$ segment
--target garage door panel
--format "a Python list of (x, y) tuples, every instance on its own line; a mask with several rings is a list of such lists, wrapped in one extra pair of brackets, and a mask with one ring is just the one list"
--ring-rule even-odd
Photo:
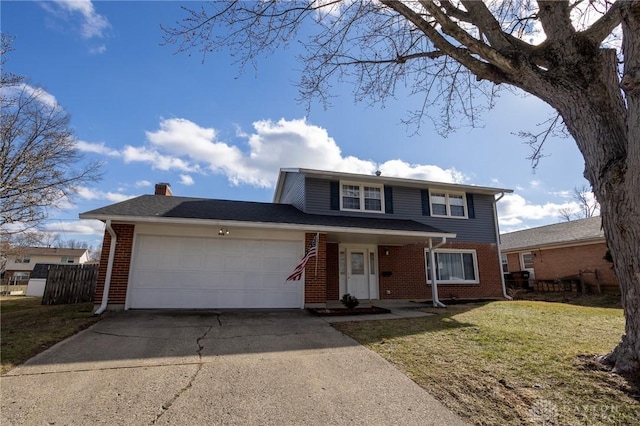
[(149, 298), (147, 292), (137, 289), (133, 289), (130, 296), (139, 301), (134, 308), (141, 309), (199, 309), (222, 308), (264, 308), (266, 303), (271, 308), (283, 308), (300, 307), (300, 297), (288, 291), (274, 291), (266, 293), (254, 293), (238, 290), (209, 290), (205, 291), (187, 290), (164, 289), (156, 291), (153, 298)]
[(137, 235), (132, 270), (131, 288), (129, 292), (129, 307), (136, 308), (301, 308), (304, 286), (299, 282), (292, 284), (284, 281), (299, 260), (303, 245), (302, 241), (238, 240), (227, 238), (169, 237)]

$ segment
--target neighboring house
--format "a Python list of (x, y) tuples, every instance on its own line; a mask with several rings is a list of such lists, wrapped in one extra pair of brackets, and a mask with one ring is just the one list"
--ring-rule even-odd
[[(103, 304), (98, 311), (108, 307), (103, 294), (107, 286), (109, 309), (176, 308), (298, 308), (323, 305), (349, 293), (361, 299), (398, 299), (431, 300), (436, 304), (442, 299), (492, 299), (504, 297), (504, 290), (499, 257), (496, 196), (512, 190), (377, 176), (302, 169), (281, 169), (272, 203), (233, 201), (199, 198), (173, 197), (168, 184), (158, 184), (154, 195), (146, 195), (80, 214), (81, 219), (97, 219), (106, 223), (95, 302)], [(300, 281), (286, 281), (317, 235), (317, 255), (307, 263), (304, 275)]]
[(46, 247), (19, 247), (6, 254), (6, 260), (4, 276), (5, 280), (10, 284), (15, 285), (26, 285), (36, 264), (42, 263), (47, 264), (81, 264), (89, 261), (89, 253), (87, 249), (52, 248)]
[(564, 282), (584, 283), (584, 289), (588, 291), (620, 291), (611, 263), (605, 259), (607, 248), (599, 216), (583, 219), (570, 221), (508, 233), (501, 234), (501, 245), (503, 273), (517, 273), (521, 271), (528, 271), (531, 284), (541, 284), (539, 288), (544, 288), (545, 283)]

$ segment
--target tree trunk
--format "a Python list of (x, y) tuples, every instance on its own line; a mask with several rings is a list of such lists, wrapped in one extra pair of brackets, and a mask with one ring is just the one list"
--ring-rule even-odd
[[(640, 0), (634, 0), (623, 4), (623, 50), (625, 65), (623, 78), (620, 83), (617, 58), (614, 51), (575, 42), (586, 49), (572, 54), (567, 50), (558, 67), (547, 77), (525, 70), (520, 87), (544, 100), (556, 109), (563, 118), (567, 128), (574, 138), (585, 160), (585, 177), (591, 184), (600, 206), (604, 232), (614, 263), (614, 268), (620, 287), (625, 317), (625, 333), (616, 348), (602, 360), (614, 366), (614, 371), (633, 379), (640, 379)], [(563, 51), (560, 44), (557, 51)], [(621, 86), (626, 96), (622, 96)]]
[(627, 112), (626, 118), (627, 152), (621, 182), (609, 182), (605, 194), (606, 209), (602, 212), (605, 235), (614, 260), (614, 266), (621, 290), (623, 307), (625, 314), (625, 333), (617, 347), (603, 359), (614, 366), (614, 370), (640, 382), (640, 0), (624, 3), (622, 11), (623, 51), (625, 61), (624, 72), (621, 85), (626, 94)]

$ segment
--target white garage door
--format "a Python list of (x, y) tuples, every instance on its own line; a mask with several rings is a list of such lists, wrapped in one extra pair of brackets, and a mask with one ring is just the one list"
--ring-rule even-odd
[(129, 293), (129, 308), (300, 308), (303, 303), (303, 281), (284, 282), (287, 277), (301, 258), (302, 241), (242, 240), (227, 237), (211, 238), (176, 237), (139, 235), (136, 240)]

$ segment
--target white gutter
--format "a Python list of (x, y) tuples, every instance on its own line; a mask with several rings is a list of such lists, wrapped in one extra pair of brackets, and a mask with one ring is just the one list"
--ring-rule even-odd
[(500, 267), (500, 273), (503, 297), (508, 300), (513, 300), (513, 298), (507, 294), (506, 286), (504, 277), (504, 273), (502, 270), (502, 264), (500, 242), (500, 238), (498, 221), (497, 214), (497, 202), (501, 200), (505, 194), (504, 192), (496, 199), (494, 199), (493, 205), (494, 225), (495, 229), (495, 233), (497, 240), (496, 242), (498, 251), (498, 259)]
[(447, 306), (440, 301), (439, 302), (438, 293), (436, 275), (435, 250), (439, 247), (446, 244), (446, 238), (443, 238), (441, 242), (434, 246), (431, 237), (429, 240), (429, 252), (431, 268), (431, 277), (432, 291), (433, 307), (446, 308)]
[(106, 230), (110, 233), (111, 238), (107, 268), (103, 291), (102, 303), (98, 309), (94, 313), (94, 315), (99, 315), (103, 313), (106, 309), (108, 304), (108, 299), (109, 293), (115, 253), (116, 244), (117, 240), (117, 236), (115, 232), (111, 226), (111, 220), (107, 218), (106, 223)]
[(80, 214), (80, 219), (114, 220), (119, 222), (136, 223), (168, 224), (175, 225), (201, 225), (217, 227), (238, 228), (265, 228), (283, 230), (301, 231), (310, 232), (340, 232), (356, 234), (375, 235), (400, 236), (423, 238), (456, 238), (457, 233), (439, 232), (432, 232), (410, 231), (387, 229), (379, 229), (339, 226), (290, 223), (262, 222), (251, 222), (232, 220), (202, 219), (163, 217), (141, 216), (109, 215), (94, 215), (90, 216)]

